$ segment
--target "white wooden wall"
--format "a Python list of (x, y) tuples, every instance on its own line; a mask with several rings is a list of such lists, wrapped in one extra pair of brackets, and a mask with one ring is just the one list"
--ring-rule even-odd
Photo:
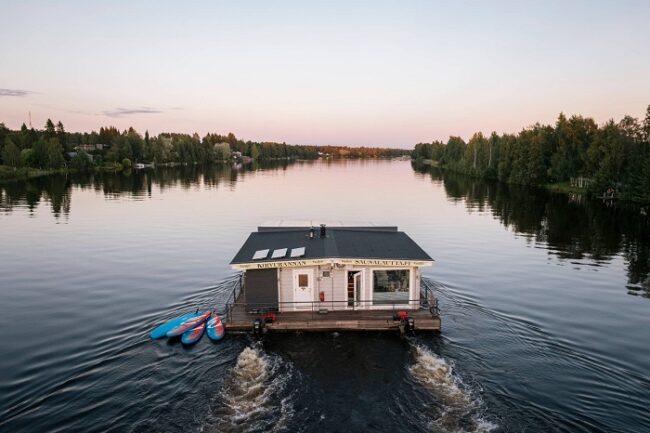
[[(347, 309), (347, 271), (362, 271), (364, 281), (361, 296), (362, 301), (368, 301), (372, 299), (373, 281), (371, 267), (357, 267), (351, 266), (341, 267), (325, 265), (306, 268), (278, 268), (278, 283), (280, 311), (294, 311), (293, 306), (281, 303), (286, 302), (294, 302), (293, 289), (293, 272), (302, 269), (313, 269), (314, 273), (313, 289), (313, 301), (316, 302), (315, 308), (340, 309)], [(421, 269), (413, 267), (410, 274), (410, 299), (420, 299), (420, 287)], [(387, 307), (372, 306), (370, 302), (362, 302), (359, 307), (371, 309), (381, 309)], [(323, 290), (325, 297), (325, 302), (319, 303), (319, 294)], [(330, 277), (322, 277), (324, 271), (330, 271)], [(415, 308), (419, 307), (416, 303), (410, 307)]]

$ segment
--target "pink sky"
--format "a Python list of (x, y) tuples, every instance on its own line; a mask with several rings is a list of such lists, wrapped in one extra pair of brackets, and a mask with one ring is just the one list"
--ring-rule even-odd
[(650, 57), (646, 53), (650, 34), (650, 7), (648, 2), (547, 2), (543, 4), (454, 2), (321, 2), (312, 3), (292, 2), (232, 4), (194, 3), (190, 7), (176, 3), (91, 4), (71, 2), (22, 2), (3, 7), (4, 23), (0, 30), (0, 121), (13, 129), (28, 121), (30, 111), (34, 127), (42, 127), (48, 117), (62, 121), (69, 131), (91, 131), (107, 125), (155, 132), (232, 132), (241, 138), (307, 144), (368, 145), (411, 147), (414, 143), (460, 135), (466, 138), (476, 131), (514, 132), (535, 122), (553, 123), (559, 112), (588, 115), (601, 122), (628, 114), (641, 118), (650, 100)]

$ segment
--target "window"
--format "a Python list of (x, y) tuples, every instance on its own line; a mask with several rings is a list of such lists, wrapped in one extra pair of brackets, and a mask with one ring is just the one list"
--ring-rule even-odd
[(409, 299), (410, 270), (375, 270), (373, 273), (373, 305), (392, 304), (407, 304)]
[(298, 277), (298, 286), (301, 287), (306, 287), (310, 284), (308, 282), (309, 280), (309, 275), (307, 274), (299, 274)]

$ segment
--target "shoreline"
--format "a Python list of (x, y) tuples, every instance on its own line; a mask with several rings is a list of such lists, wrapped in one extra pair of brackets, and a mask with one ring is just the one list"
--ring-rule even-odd
[(0, 184), (32, 179), (56, 174), (68, 174), (76, 172), (78, 170), (69, 169), (65, 168), (61, 169), (48, 169), (26, 168), (18, 168), (14, 170), (13, 168), (6, 166), (0, 166)]
[(125, 168), (120, 164), (118, 163), (114, 165), (104, 165), (87, 170), (81, 170), (74, 168), (42, 169), (29, 167), (23, 167), (15, 169), (4, 165), (0, 165), (0, 184), (18, 181), (22, 181), (51, 175), (62, 174), (64, 175), (80, 173), (114, 172), (114, 173), (133, 170), (131, 167)]
[(589, 193), (587, 189), (583, 187), (571, 186), (569, 181), (557, 182), (535, 185), (519, 184), (508, 182), (504, 182), (497, 179), (485, 178), (480, 176), (476, 176), (465, 172), (442, 166), (436, 160), (420, 160), (412, 159), (412, 163), (448, 171), (470, 177), (471, 178), (502, 183), (509, 185), (517, 185), (535, 188), (543, 189), (552, 193), (571, 195), (578, 195), (590, 199), (612, 200), (640, 205), (648, 205), (650, 202), (631, 199), (624, 196), (616, 196), (611, 198), (605, 199), (601, 196), (597, 196)]
[[(120, 163), (95, 166), (87, 170), (81, 170), (73, 168), (44, 169), (29, 167), (14, 168), (6, 165), (0, 165), (0, 184), (8, 183), (18, 181), (23, 181), (40, 177), (58, 174), (92, 173), (103, 173), (110, 172), (114, 173), (140, 170), (133, 166), (129, 167), (125, 167)], [(236, 164), (252, 164), (254, 163), (261, 164), (269, 162), (274, 163), (287, 162), (291, 161), (296, 162), (340, 160), (383, 159), (390, 159), (390, 157), (364, 157), (332, 158), (286, 158), (270, 158), (248, 161), (237, 160), (229, 161), (214, 161), (211, 165)], [(156, 163), (155, 168), (162, 168), (186, 166), (192, 165), (197, 166), (206, 164), (177, 162)]]

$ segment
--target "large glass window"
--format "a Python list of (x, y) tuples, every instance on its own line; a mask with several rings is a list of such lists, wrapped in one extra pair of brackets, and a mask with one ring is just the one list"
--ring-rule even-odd
[(405, 304), (409, 301), (410, 270), (373, 270), (373, 304), (376, 305), (401, 303)]

